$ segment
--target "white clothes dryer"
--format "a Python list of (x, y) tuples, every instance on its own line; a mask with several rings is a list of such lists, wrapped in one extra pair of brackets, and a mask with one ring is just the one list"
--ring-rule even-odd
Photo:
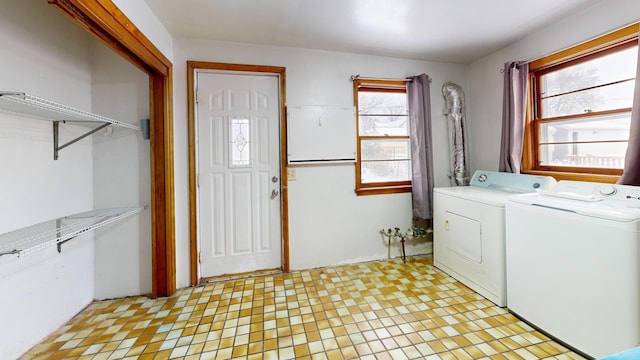
[(538, 189), (550, 189), (556, 181), (551, 177), (478, 170), (474, 173), (469, 186), (434, 188), (434, 214), (433, 219), (434, 265), (497, 305), (502, 307), (506, 306), (505, 273), (505, 204), (509, 196), (518, 193), (534, 192)]
[(635, 347), (640, 343), (640, 187), (560, 180), (551, 191), (535, 194), (515, 195), (509, 198), (506, 209), (507, 303), (509, 311), (551, 336), (582, 353), (597, 358)]

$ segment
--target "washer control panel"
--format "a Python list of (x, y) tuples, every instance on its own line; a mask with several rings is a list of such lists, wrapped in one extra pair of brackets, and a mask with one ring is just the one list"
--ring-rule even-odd
[(603, 186), (599, 186), (598, 189), (599, 194), (603, 195), (604, 196), (611, 196), (617, 193), (617, 190), (615, 186), (611, 185), (601, 185)]
[(640, 186), (623, 185), (586, 182), (563, 180), (557, 183), (548, 193), (571, 194), (576, 195), (576, 198), (582, 197), (597, 198), (600, 200), (632, 201), (640, 203)]
[[(640, 189), (635, 189), (628, 191), (624, 197), (626, 199), (632, 200), (636, 200), (640, 201)], [(633, 187), (636, 188), (638, 187)]]

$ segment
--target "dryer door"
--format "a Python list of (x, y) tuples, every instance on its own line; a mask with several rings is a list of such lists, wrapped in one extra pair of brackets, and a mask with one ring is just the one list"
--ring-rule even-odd
[(446, 212), (444, 222), (445, 231), (447, 231), (448, 246), (448, 250), (456, 253), (479, 264), (482, 262), (482, 248), (481, 225), (479, 221), (450, 212)]

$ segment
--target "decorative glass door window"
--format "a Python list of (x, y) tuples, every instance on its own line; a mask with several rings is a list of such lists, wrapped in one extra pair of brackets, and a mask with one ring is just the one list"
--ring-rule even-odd
[(231, 117), (229, 129), (230, 133), (230, 146), (229, 167), (247, 167), (251, 166), (251, 154), (250, 119), (242, 117), (243, 118), (237, 118)]

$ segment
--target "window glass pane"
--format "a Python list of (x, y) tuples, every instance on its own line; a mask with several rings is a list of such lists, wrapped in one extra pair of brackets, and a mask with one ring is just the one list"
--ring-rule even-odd
[(384, 160), (410, 159), (410, 146), (409, 139), (384, 139), (380, 140), (361, 140), (361, 161)]
[(381, 92), (372, 92), (360, 91), (358, 94), (358, 110), (360, 114), (398, 114), (407, 115), (407, 98), (406, 93), (399, 93), (391, 92), (387, 93)]
[(360, 136), (408, 136), (408, 116), (359, 116), (359, 132)]
[(569, 166), (607, 168), (623, 168), (624, 160), (629, 134), (630, 113), (603, 117), (576, 119), (541, 124), (539, 136), (541, 165), (560, 166)]
[(632, 103), (634, 90), (634, 80), (624, 82), (607, 86), (551, 97), (542, 100), (542, 117), (546, 118), (585, 113), (598, 111), (602, 111), (632, 107)]
[(561, 121), (556, 121), (540, 124), (540, 143), (559, 142), (596, 141), (627, 140), (629, 136), (630, 118), (630, 112), (624, 114), (620, 114), (605, 116), (581, 118)]
[(631, 47), (620, 51), (579, 63), (572, 66), (563, 68), (557, 71), (551, 72), (541, 77), (543, 96), (547, 96), (614, 82), (635, 77), (635, 71), (637, 59), (637, 47)]
[(367, 183), (384, 182), (407, 181), (411, 180), (411, 167), (410, 160), (400, 160), (396, 161), (389, 161), (361, 162), (361, 180), (363, 184)]
[[(554, 166), (581, 167), (598, 168), (605, 168), (624, 169), (625, 154), (624, 149), (626, 149), (627, 143), (603, 143), (581, 144), (566, 144), (544, 145), (540, 145), (540, 157), (541, 165)], [(607, 154), (617, 153), (622, 155), (609, 155)]]
[[(582, 113), (589, 110), (596, 111), (630, 107), (633, 94), (633, 80), (620, 84), (613, 83), (635, 78), (637, 55), (637, 46), (629, 48), (570, 66), (540, 76), (540, 87), (542, 102), (542, 117), (551, 117)], [(591, 87), (600, 87), (595, 89), (580, 91)]]

